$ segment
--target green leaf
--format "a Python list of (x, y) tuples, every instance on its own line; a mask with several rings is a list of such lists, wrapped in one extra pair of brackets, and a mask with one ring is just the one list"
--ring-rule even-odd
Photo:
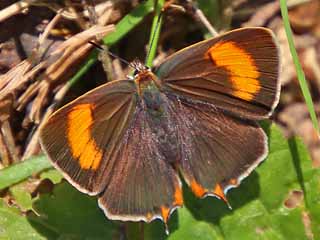
[[(184, 206), (177, 211), (173, 213), (169, 221), (169, 227), (170, 233), (168, 237), (165, 233), (163, 223), (159, 221), (149, 224), (145, 224), (145, 234), (144, 239), (165, 239), (167, 238), (171, 240), (190, 239), (210, 240), (215, 239), (223, 239), (220, 230), (210, 223), (203, 219), (199, 219), (193, 215), (189, 208)], [(132, 236), (128, 236), (128, 239), (132, 240)]]
[[(13, 207), (9, 207), (0, 199), (0, 239), (4, 239), (25, 240), (42, 240), (47, 239), (40, 234), (30, 223), (26, 217), (21, 215), (18, 209)], [(52, 237), (52, 235), (49, 236)]]
[(116, 43), (141, 22), (147, 14), (151, 13), (154, 9), (154, 0), (148, 0), (143, 2), (123, 18), (121, 20), (119, 23), (117, 23), (115, 31), (110, 34), (103, 39), (103, 41), (106, 45), (110, 46)]
[(65, 182), (57, 185), (52, 194), (42, 194), (34, 204), (34, 208), (39, 216), (33, 214), (29, 216), (29, 219), (32, 223), (34, 228), (48, 238), (54, 233), (58, 239), (96, 239), (113, 239), (118, 233), (118, 226), (116, 222), (107, 220), (100, 208), (98, 207), (96, 198), (82, 194), (70, 185)]
[(46, 171), (42, 173), (41, 173), (40, 177), (42, 180), (45, 179), (49, 179), (52, 183), (56, 184), (61, 182), (63, 178), (62, 174), (58, 171), (54, 169), (50, 169)]
[(28, 187), (31, 183), (26, 181), (21, 183), (20, 183), (10, 187), (10, 192), (15, 201), (15, 202), (21, 210), (25, 212), (34, 208), (32, 208), (33, 200), (29, 189)]
[(51, 167), (51, 165), (46, 156), (42, 155), (40, 156), (34, 157), (22, 162), (0, 170), (0, 190), (10, 186), (23, 180), (35, 173), (39, 172), (45, 169), (47, 169)]

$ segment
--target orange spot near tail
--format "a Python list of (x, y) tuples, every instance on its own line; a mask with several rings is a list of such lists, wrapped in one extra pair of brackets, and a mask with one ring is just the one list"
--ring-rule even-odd
[(176, 206), (180, 206), (183, 205), (183, 197), (182, 190), (180, 186), (178, 186), (175, 191), (174, 196), (174, 203), (172, 203)]
[(167, 223), (168, 219), (169, 219), (170, 209), (170, 208), (163, 206), (161, 208), (161, 214), (164, 222)]
[(215, 188), (214, 189), (213, 194), (214, 194), (224, 201), (224, 202), (228, 203), (228, 201), (226, 197), (220, 184), (216, 184)]
[(152, 217), (153, 217), (152, 213), (148, 212), (146, 215), (147, 220), (148, 222), (151, 221)]
[(204, 194), (208, 191), (205, 189), (199, 184), (194, 180), (192, 180), (190, 185), (191, 189), (196, 196), (200, 198), (204, 196)]
[(239, 184), (237, 179), (233, 178), (234, 179), (230, 179), (229, 184), (229, 185), (238, 186)]

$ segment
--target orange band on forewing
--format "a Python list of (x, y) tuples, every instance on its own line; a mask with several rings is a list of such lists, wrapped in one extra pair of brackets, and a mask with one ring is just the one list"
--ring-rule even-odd
[(102, 158), (102, 152), (96, 144), (94, 140), (91, 135), (91, 126), (93, 122), (92, 110), (92, 106), (89, 104), (83, 104), (75, 106), (67, 116), (67, 121), (68, 125), (67, 132), (68, 141), (71, 148), (71, 152), (73, 157), (78, 160), (80, 165), (82, 169), (90, 169), (96, 170), (99, 166), (100, 162)]
[(192, 180), (190, 185), (191, 189), (196, 196), (199, 197), (203, 197), (206, 192), (206, 189), (205, 189), (194, 180)]
[(227, 69), (230, 73), (231, 80), (233, 87), (232, 87), (234, 95), (242, 99), (249, 101), (253, 99), (259, 92), (261, 88), (261, 86), (258, 80), (260, 73), (252, 56), (242, 48), (238, 46), (235, 42), (225, 41), (216, 44), (210, 48), (207, 52), (205, 57), (210, 57), (213, 61), (216, 66), (223, 67)]

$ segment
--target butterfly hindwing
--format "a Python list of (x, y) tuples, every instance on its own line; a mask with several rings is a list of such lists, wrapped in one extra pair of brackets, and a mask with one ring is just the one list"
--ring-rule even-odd
[(268, 117), (278, 102), (280, 86), (278, 78), (279, 66), (278, 48), (272, 32), (263, 28), (245, 28), (243, 29), (235, 30), (214, 38), (203, 41), (181, 50), (169, 57), (158, 69), (157, 74), (161, 80), (164, 91), (170, 91), (182, 96), (188, 97), (213, 104), (218, 107), (229, 111), (239, 116), (251, 119), (262, 119)]
[(209, 195), (214, 195), (224, 199), (224, 195), (228, 189), (239, 185), (241, 180), (245, 177), (266, 157), (267, 151), (267, 139), (263, 130), (254, 121), (237, 118), (220, 109), (215, 108), (208, 104), (194, 102), (192, 100), (170, 95), (170, 111), (176, 118), (176, 125), (179, 136), (179, 143), (181, 154), (179, 165), (183, 176), (190, 187), (197, 197), (202, 197)]
[(176, 207), (181, 206), (183, 202), (181, 184), (177, 174), (167, 158), (167, 156), (159, 144), (159, 134), (155, 130), (154, 121), (146, 110), (142, 106), (142, 102), (138, 103), (134, 118), (129, 129), (118, 146), (112, 157), (113, 166), (106, 171), (104, 180), (107, 184), (106, 188), (99, 199), (99, 205), (104, 211), (108, 218), (117, 220), (144, 221), (148, 222), (156, 218), (159, 218), (166, 222), (172, 212)]

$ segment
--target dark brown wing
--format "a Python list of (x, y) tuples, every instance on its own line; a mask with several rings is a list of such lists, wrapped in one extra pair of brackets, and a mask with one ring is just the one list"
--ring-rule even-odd
[(159, 149), (158, 134), (154, 133), (155, 126), (147, 111), (141, 107), (141, 101), (136, 94), (136, 87), (134, 81), (115, 81), (102, 86), (82, 96), (54, 113), (41, 130), (41, 143), (44, 150), (57, 168), (61, 169), (68, 181), (81, 191), (93, 195), (99, 194), (99, 204), (109, 219), (137, 221), (150, 221), (156, 218), (161, 218), (166, 222), (174, 209), (183, 204), (181, 185), (177, 175), (172, 166), (168, 163), (165, 151)]
[(279, 63), (278, 48), (273, 35), (271, 31), (264, 28), (244, 28), (229, 32), (220, 36), (201, 42), (181, 50), (168, 58), (158, 69), (157, 74), (161, 81), (165, 91), (171, 91), (177, 94), (213, 104), (218, 107), (249, 119), (263, 119), (270, 115), (278, 102), (280, 88), (280, 84), (278, 79)]
[(106, 183), (102, 181), (106, 170), (111, 163), (110, 156), (123, 136), (133, 116), (136, 105), (136, 87), (133, 81), (124, 80), (122, 81), (115, 81), (101, 86), (83, 95), (55, 112), (43, 126), (40, 133), (40, 141), (43, 149), (47, 154), (55, 166), (63, 172), (65, 177), (75, 186), (83, 192), (93, 195), (100, 193), (105, 187)]
[(138, 104), (135, 115), (129, 130), (126, 133), (112, 157), (111, 161), (114, 162), (112, 168), (106, 169), (104, 182), (108, 182), (106, 188), (99, 199), (99, 205), (104, 211), (108, 218), (116, 220), (144, 221), (148, 222), (156, 218), (161, 218), (165, 223), (175, 208), (183, 204), (181, 185), (178, 177), (175, 171), (168, 161), (167, 157), (164, 152), (160, 150), (159, 135), (154, 131), (153, 121), (147, 111)]
[(179, 137), (179, 141), (181, 149), (181, 159), (179, 164), (183, 175), (186, 181), (196, 196), (201, 197), (209, 195), (214, 195), (225, 200), (225, 194), (230, 187), (238, 186), (241, 180), (245, 177), (266, 157), (267, 151), (267, 139), (263, 131), (255, 122), (234, 117), (219, 109), (204, 103), (197, 103), (191, 100), (171, 95), (168, 95), (170, 100), (170, 113), (175, 116), (176, 126)]

